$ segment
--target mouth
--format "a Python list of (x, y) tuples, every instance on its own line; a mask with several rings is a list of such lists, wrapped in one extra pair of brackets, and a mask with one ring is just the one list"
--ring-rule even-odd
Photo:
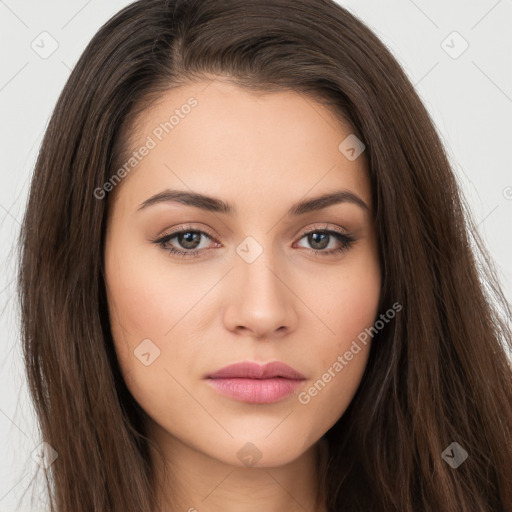
[(255, 404), (269, 404), (277, 402), (292, 394), (306, 379), (304, 375), (291, 367), (281, 362), (273, 362), (263, 365), (247, 361), (227, 366), (214, 373), (207, 375), (206, 379), (209, 385), (222, 395), (226, 396), (239, 401)]

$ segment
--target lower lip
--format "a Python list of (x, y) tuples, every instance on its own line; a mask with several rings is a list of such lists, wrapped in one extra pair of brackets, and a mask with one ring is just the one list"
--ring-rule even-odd
[(293, 393), (301, 384), (304, 380), (295, 380), (284, 378), (252, 379), (247, 378), (209, 378), (207, 382), (221, 394), (244, 402), (256, 404), (267, 404), (274, 403)]

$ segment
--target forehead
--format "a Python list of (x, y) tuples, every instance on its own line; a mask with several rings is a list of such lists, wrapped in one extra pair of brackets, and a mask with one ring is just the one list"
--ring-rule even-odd
[(309, 96), (290, 90), (261, 94), (252, 92), (228, 82), (217, 79), (213, 81), (196, 82), (167, 91), (149, 108), (141, 114), (129, 129), (124, 178), (115, 192), (131, 202), (141, 201), (165, 187), (187, 189), (226, 198), (231, 204), (244, 203), (248, 196), (277, 201), (302, 197), (310, 191), (312, 195), (340, 187), (349, 189), (361, 196), (367, 204), (372, 204), (364, 154), (352, 161), (340, 149), (340, 144), (353, 134), (350, 125), (342, 122), (334, 112)]

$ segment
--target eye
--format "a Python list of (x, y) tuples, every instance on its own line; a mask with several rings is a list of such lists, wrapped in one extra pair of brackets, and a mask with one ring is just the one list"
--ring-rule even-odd
[(212, 239), (211, 235), (204, 231), (195, 229), (183, 228), (167, 234), (156, 240), (153, 241), (166, 251), (179, 257), (192, 257), (203, 251), (211, 249), (207, 244), (205, 239)]
[(304, 247), (320, 255), (330, 255), (349, 250), (352, 245), (355, 241), (355, 239), (349, 235), (336, 230), (316, 229), (304, 233), (300, 239), (301, 240), (305, 239), (310, 248)]

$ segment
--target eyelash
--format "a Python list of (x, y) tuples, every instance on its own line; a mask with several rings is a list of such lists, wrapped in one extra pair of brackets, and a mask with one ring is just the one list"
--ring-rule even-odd
[[(184, 226), (180, 229), (164, 235), (158, 239), (151, 241), (170, 254), (182, 258), (189, 258), (194, 257), (201, 252), (208, 251), (215, 248), (186, 250), (180, 250), (173, 247), (168, 247), (167, 244), (170, 240), (183, 233), (197, 233), (204, 235), (213, 240), (213, 236), (206, 231)], [(338, 253), (342, 253), (349, 250), (355, 241), (353, 237), (336, 230), (318, 229), (316, 228), (302, 233), (298, 240), (300, 240), (306, 236), (313, 233), (320, 233), (336, 237), (341, 244), (339, 248), (328, 250), (308, 249), (321, 256), (329, 256)]]

